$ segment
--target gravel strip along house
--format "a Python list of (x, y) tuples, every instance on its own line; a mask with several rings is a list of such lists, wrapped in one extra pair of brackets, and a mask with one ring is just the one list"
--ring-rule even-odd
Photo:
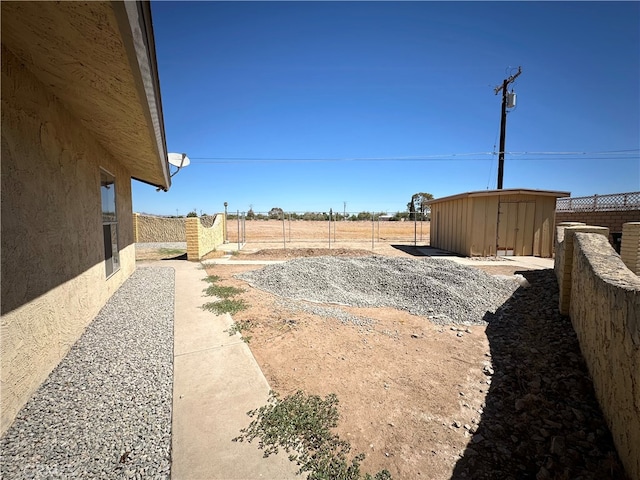
[(173, 367), (174, 270), (170, 268), (144, 267), (138, 269), (109, 300), (81, 337), (27, 403), (1, 441), (0, 470), (4, 478), (170, 478), (171, 414)]

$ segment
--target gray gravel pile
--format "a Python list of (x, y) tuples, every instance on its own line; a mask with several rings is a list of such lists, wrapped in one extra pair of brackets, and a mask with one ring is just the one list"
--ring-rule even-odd
[(428, 258), (419, 260), (415, 259), (376, 256), (347, 258), (326, 256), (301, 258), (279, 264), (269, 265), (261, 269), (238, 274), (237, 278), (245, 280), (253, 286), (285, 298), (362, 307), (374, 307), (385, 306), (406, 310), (415, 315), (426, 316), (436, 323), (483, 324), (485, 312), (493, 312), (508, 299), (518, 287), (517, 282), (503, 278), (497, 278), (479, 270), (446, 260)]
[(138, 268), (111, 298), (65, 357), (19, 413), (13, 424), (1, 439), (2, 456), (0, 462), (1, 478), (170, 478), (171, 420), (173, 353), (174, 277), (173, 268)]

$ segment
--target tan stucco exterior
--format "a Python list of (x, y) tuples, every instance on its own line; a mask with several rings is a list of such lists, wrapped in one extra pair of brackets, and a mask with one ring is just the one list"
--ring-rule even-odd
[[(116, 52), (124, 52), (121, 30), (112, 23), (120, 6), (109, 3), (67, 5), (53, 2), (27, 3), (2, 2), (1, 101), (2, 130), (1, 197), (1, 307), (0, 434), (5, 432), (19, 410), (68, 351), (107, 300), (135, 269), (131, 188), (132, 175), (164, 188), (169, 187), (163, 134), (156, 139), (153, 119), (142, 120), (148, 112), (148, 99), (141, 98), (138, 90), (125, 98), (129, 103), (125, 108), (118, 101), (120, 90), (128, 96), (134, 83), (145, 75), (130, 68), (129, 55), (112, 59), (113, 75), (102, 76), (92, 58), (110, 47)], [(102, 168), (115, 176), (118, 240), (120, 269), (107, 278), (103, 232), (100, 174)], [(124, 131), (138, 111), (134, 126), (147, 133), (130, 138)], [(85, 37), (92, 22), (98, 25)], [(130, 155), (122, 155), (131, 145)], [(131, 71), (126, 75), (125, 60)], [(78, 29), (78, 21), (87, 27)]]
[(490, 256), (498, 254), (551, 257), (553, 253), (555, 204), (558, 197), (568, 196), (569, 192), (557, 192), (522, 189), (508, 189), (465, 193), (428, 201), (431, 213), (430, 246), (469, 256)]
[(116, 158), (127, 164), (133, 177), (167, 189), (171, 184), (166, 165), (166, 150), (152, 26), (147, 2), (2, 2), (2, 43), (7, 46), (48, 90), (52, 91), (70, 113)]

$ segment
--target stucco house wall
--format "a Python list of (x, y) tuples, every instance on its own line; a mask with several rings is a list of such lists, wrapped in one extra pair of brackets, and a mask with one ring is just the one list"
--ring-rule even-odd
[[(131, 190), (132, 177), (166, 191), (170, 183), (149, 3), (145, 2), (2, 2), (1, 83), (1, 218), (0, 393), (0, 434), (4, 433), (27, 400), (61, 360), (108, 299), (135, 269), (135, 253)], [(114, 242), (105, 233), (113, 229), (111, 210), (114, 189), (117, 218), (118, 267), (114, 272), (105, 261)], [(102, 171), (110, 174), (109, 189), (103, 187)], [(104, 205), (107, 214), (103, 216), (103, 192), (110, 198)]]
[[(131, 174), (96, 142), (90, 133), (27, 71), (10, 51), (2, 47), (2, 110), (1, 217), (2, 347), (1, 370), (2, 433), (6, 430), (18, 410), (63, 357), (106, 301), (135, 269), (131, 204)], [(121, 269), (106, 279), (101, 212), (100, 167), (115, 175)]]

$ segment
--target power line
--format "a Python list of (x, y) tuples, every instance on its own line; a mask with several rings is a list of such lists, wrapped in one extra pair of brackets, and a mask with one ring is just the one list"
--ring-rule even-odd
[[(418, 162), (441, 161), (485, 161), (495, 156), (495, 152), (476, 152), (472, 153), (460, 153), (433, 155), (413, 156), (377, 157), (315, 158), (293, 158), (261, 157), (191, 157), (193, 164), (276, 163), (323, 163), (332, 162), (336, 163), (359, 162)], [(638, 158), (640, 154), (640, 149), (630, 150), (592, 151), (572, 151), (568, 152), (556, 151), (534, 152), (504, 152), (512, 157), (512, 160), (517, 161), (583, 160), (625, 160)]]

